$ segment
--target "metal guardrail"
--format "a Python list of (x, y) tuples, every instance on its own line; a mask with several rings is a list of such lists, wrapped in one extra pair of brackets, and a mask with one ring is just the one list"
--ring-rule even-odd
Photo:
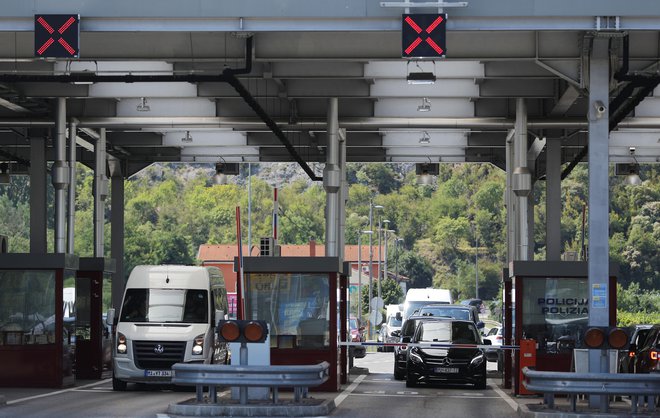
[[(320, 385), (329, 379), (329, 363), (325, 361), (316, 365), (291, 365), (283, 366), (261, 365), (246, 366), (226, 365), (177, 363), (172, 366), (173, 374), (172, 383), (179, 385), (196, 386), (197, 401), (201, 402), (203, 398), (203, 387), (208, 385), (210, 398), (213, 403), (217, 403), (217, 395), (216, 386), (257, 387), (268, 387), (272, 389), (272, 397), (273, 403), (278, 403), (278, 387), (292, 387), (294, 391), (294, 402), (300, 402), (307, 394), (308, 388)], [(248, 400), (241, 397), (241, 404), (245, 404)]]
[(572, 411), (575, 412), (577, 407), (576, 403), (577, 395), (604, 395), (606, 410), (608, 405), (609, 396), (628, 395), (632, 396), (631, 405), (632, 413), (637, 413), (638, 404), (643, 404), (643, 396), (648, 397), (648, 411), (655, 411), (656, 397), (660, 396), (660, 374), (577, 373), (569, 372), (556, 372), (538, 371), (523, 367), (524, 379), (523, 383), (526, 388), (531, 391), (543, 393), (548, 407), (554, 408), (554, 394), (566, 394), (570, 396)]

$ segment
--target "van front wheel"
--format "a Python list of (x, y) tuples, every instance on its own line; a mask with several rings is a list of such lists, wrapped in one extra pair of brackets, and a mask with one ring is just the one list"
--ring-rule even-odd
[(112, 386), (114, 391), (125, 391), (127, 387), (127, 382), (121, 380), (114, 377), (114, 373), (113, 375), (112, 380)]

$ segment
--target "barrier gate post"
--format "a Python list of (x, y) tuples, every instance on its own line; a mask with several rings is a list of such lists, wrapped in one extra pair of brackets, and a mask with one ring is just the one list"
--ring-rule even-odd
[(524, 377), (522, 371), (524, 367), (535, 368), (536, 366), (536, 359), (537, 355), (536, 348), (536, 340), (532, 339), (521, 339), (520, 343), (518, 369), (518, 395), (532, 395), (537, 394), (526, 389), (523, 384)]

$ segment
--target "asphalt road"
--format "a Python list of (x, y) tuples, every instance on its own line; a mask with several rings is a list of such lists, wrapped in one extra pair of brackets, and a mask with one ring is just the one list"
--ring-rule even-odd
[[(516, 413), (491, 380), (486, 390), (476, 390), (469, 386), (443, 386), (406, 388), (405, 382), (394, 380), (392, 375), (393, 353), (380, 353), (372, 352), (362, 359), (356, 359), (355, 366), (369, 369), (369, 374), (351, 375), (351, 384), (346, 386), (343, 392), (319, 394), (312, 392), (311, 397), (335, 398), (337, 408), (330, 416), (335, 417), (356, 418), (391, 417), (401, 418), (448, 417), (510, 417)], [(12, 389), (0, 388), (0, 394), (4, 394), (7, 404), (0, 407), (0, 417), (65, 417), (69, 418), (98, 417), (136, 417), (165, 418), (168, 404), (194, 398), (194, 391), (175, 390), (165, 387), (153, 387), (130, 385), (127, 392), (113, 392), (110, 380), (103, 380), (61, 390)]]

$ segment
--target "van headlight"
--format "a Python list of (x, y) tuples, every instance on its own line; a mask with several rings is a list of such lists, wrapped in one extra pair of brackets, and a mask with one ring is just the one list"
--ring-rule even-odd
[(127, 342), (126, 337), (122, 333), (118, 333), (117, 336), (117, 353), (120, 354), (126, 354), (127, 352)]
[(484, 362), (484, 357), (483, 353), (478, 355), (472, 359), (470, 365), (476, 367), (480, 365)]
[(205, 334), (201, 334), (196, 337), (195, 338), (193, 343), (192, 352), (193, 355), (201, 355), (203, 354), (203, 350), (204, 340)]

